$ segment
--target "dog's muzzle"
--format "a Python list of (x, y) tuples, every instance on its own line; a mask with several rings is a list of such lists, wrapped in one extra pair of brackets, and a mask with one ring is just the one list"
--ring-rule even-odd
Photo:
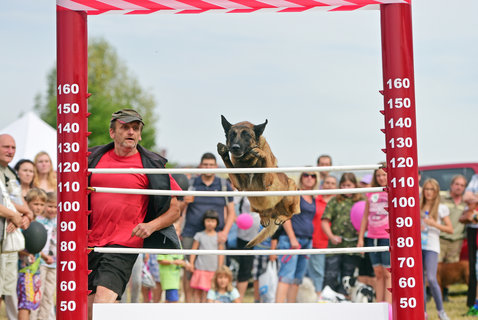
[(231, 145), (229, 149), (230, 149), (230, 151), (233, 155), (238, 157), (242, 156), (243, 152), (242, 154), (241, 148), (239, 144), (235, 144)]

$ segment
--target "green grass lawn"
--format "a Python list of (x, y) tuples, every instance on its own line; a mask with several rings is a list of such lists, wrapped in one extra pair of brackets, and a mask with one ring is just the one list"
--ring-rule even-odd
[[(464, 319), (462, 320), (471, 319), (477, 319), (477, 317), (470, 317), (464, 316), (468, 309), (466, 305), (466, 295), (467, 285), (454, 285), (450, 287), (450, 291), (449, 302), (444, 302), (444, 308), (446, 312), (450, 319)], [(431, 320), (437, 320), (438, 318), (434, 301), (431, 298), (431, 301), (427, 303), (428, 319)]]

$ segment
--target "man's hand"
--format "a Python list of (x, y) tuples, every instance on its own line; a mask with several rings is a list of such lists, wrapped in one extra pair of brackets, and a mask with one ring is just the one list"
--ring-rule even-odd
[(144, 239), (148, 237), (155, 231), (153, 227), (148, 223), (139, 223), (132, 231), (131, 237), (132, 235), (132, 237), (136, 236), (141, 238)]
[(26, 215), (25, 214), (22, 218), (22, 223), (20, 227), (21, 229), (25, 230), (29, 228), (31, 222), (28, 216)]
[(219, 232), (217, 232), (217, 235), (218, 243), (226, 243), (228, 235), (228, 233), (227, 233), (223, 230)]
[(10, 222), (9, 222), (6, 228), (7, 233), (11, 233), (15, 231), (17, 228), (17, 227), (14, 223)]
[(300, 243), (298, 242), (296, 238), (292, 238), (294, 239), (290, 239), (290, 249), (300, 249), (301, 247)]
[(51, 264), (55, 261), (54, 260), (53, 256), (48, 255), (45, 257), (44, 258), (45, 263), (50, 264)]
[(185, 196), (184, 195), (183, 200), (186, 205), (194, 202), (194, 196)]
[(332, 243), (332, 244), (336, 245), (341, 243), (342, 241), (342, 237), (340, 236), (333, 235), (330, 239), (330, 240)]
[(21, 215), (17, 212), (15, 212), (15, 213), (9, 220), (9, 222), (13, 223), (16, 227), (21, 227), (22, 223), (23, 223), (23, 219)]

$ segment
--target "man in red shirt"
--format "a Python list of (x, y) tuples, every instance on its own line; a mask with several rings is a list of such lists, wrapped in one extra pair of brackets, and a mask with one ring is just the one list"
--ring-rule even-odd
[[(89, 226), (88, 247), (129, 247), (136, 248), (140, 247), (157, 248), (181, 248), (173, 224), (179, 217), (179, 206), (176, 197), (124, 194), (92, 193), (90, 199), (90, 207), (92, 212), (89, 218)], [(107, 145), (91, 148), (88, 163), (89, 167), (102, 168), (164, 168), (167, 160), (159, 155), (140, 146), (141, 134), (144, 124), (140, 115), (132, 109), (122, 109), (112, 114), (109, 132), (113, 142)], [(91, 252), (88, 257), (89, 269), (93, 271), (88, 275), (88, 288), (92, 291), (88, 299), (89, 313), (89, 320), (92, 316), (92, 303), (112, 303), (121, 298), (131, 274), (132, 268), (138, 255), (133, 254), (112, 254)], [(90, 185), (94, 187), (106, 187), (165, 190), (181, 190), (175, 181), (170, 175), (120, 174), (92, 174), (90, 178)]]

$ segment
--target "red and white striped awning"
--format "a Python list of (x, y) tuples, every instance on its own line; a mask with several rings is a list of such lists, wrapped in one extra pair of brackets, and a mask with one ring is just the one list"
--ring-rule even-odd
[(360, 9), (378, 9), (380, 4), (401, 3), (410, 4), (412, 0), (322, 0), (318, 1), (312, 0), (57, 0), (57, 6), (61, 9), (79, 11), (86, 11), (88, 15), (95, 15), (107, 13), (134, 14), (169, 13), (177, 13), (184, 14), (199, 13), (215, 11), (230, 13), (247, 13), (259, 11), (292, 12), (301, 12), (311, 10), (342, 11), (348, 11)]

